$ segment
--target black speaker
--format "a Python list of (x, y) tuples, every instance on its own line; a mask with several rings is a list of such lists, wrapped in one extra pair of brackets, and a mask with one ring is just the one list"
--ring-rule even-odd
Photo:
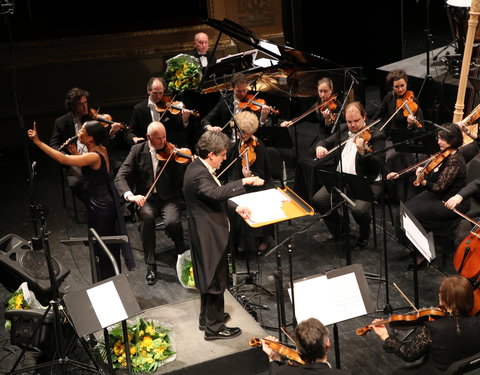
[[(16, 279), (27, 282), (30, 290), (34, 292), (39, 300), (43, 296), (50, 297), (51, 288), (46, 257), (43, 250), (34, 250), (28, 241), (14, 234), (9, 234), (0, 239), (0, 269), (4, 270), (3, 274), (7, 273)], [(61, 265), (56, 259), (52, 257), (52, 264), (58, 285), (67, 277), (70, 271)]]

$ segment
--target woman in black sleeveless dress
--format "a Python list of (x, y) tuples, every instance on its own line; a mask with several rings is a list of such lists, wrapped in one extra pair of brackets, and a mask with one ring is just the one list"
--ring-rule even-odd
[[(108, 131), (97, 121), (86, 121), (78, 133), (78, 140), (87, 147), (88, 152), (79, 155), (75, 143), (68, 145), (67, 148), (71, 155), (66, 155), (48, 146), (39, 139), (35, 124), (33, 130), (28, 130), (28, 135), (37, 146), (49, 156), (61, 164), (80, 167), (87, 184), (88, 201), (87, 210), (87, 218), (88, 228), (94, 228), (100, 236), (112, 236), (126, 233), (125, 223), (121, 214), (117, 191), (114, 186), (110, 174), (110, 168), (107, 150), (102, 144), (106, 137)], [(106, 254), (96, 245), (94, 250), (99, 266), (99, 281), (115, 275), (114, 268)], [(135, 265), (129, 245), (121, 245), (126, 264), (129, 270), (133, 269)], [(120, 270), (120, 245), (109, 245), (108, 247), (115, 259)]]

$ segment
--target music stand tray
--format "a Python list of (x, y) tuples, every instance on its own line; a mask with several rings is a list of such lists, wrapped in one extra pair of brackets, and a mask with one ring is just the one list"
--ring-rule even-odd
[(418, 153), (431, 155), (439, 151), (439, 147), (434, 134), (432, 133), (425, 133), (425, 135), (416, 139), (412, 139), (422, 134), (420, 134), (400, 129), (390, 129), (390, 137), (394, 146), (395, 151), (399, 152)]
[(364, 177), (346, 173), (341, 173), (337, 171), (332, 171), (320, 169), (317, 169), (317, 172), (326, 189), (330, 192), (335, 187), (340, 186), (340, 182), (342, 182), (346, 188), (347, 194), (350, 198), (364, 201), (373, 202), (374, 196), (369, 181)]

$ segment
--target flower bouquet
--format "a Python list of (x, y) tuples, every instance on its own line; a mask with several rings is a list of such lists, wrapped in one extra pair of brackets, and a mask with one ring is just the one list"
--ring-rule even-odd
[(166, 61), (167, 66), (164, 78), (167, 86), (170, 90), (177, 91), (181, 91), (189, 89), (197, 89), (202, 78), (201, 65), (197, 58), (184, 54), (180, 54), (171, 58)]
[[(136, 318), (135, 322), (128, 321), (127, 328), (132, 367), (132, 371), (137, 373), (142, 372), (148, 373), (156, 371), (158, 367), (170, 362), (176, 358), (176, 352), (174, 351), (170, 328), (165, 325), (160, 325), (156, 320), (145, 320), (141, 318)], [(119, 323), (110, 329), (108, 338), (111, 349), (112, 347), (112, 360), (114, 368), (126, 368), (127, 364), (126, 357), (125, 345), (121, 323)], [(102, 339), (98, 345), (99, 352), (102, 358), (106, 361), (107, 357), (104, 341)]]
[(190, 250), (186, 250), (180, 257), (177, 262), (177, 275), (182, 286), (186, 288), (195, 289), (195, 283), (193, 271), (193, 267), (192, 263)]
[[(36, 298), (33, 292), (29, 290), (27, 282), (23, 282), (16, 291), (12, 293), (8, 299), (7, 305), (5, 310), (16, 310), (39, 309), (46, 309), (46, 307), (40, 304), (40, 303)], [(11, 321), (7, 319), (5, 322), (5, 326), (7, 330), (11, 330)]]

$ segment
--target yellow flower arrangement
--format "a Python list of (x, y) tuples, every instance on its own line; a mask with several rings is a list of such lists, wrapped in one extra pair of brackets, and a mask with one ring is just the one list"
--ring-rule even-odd
[(172, 58), (171, 58), (166, 61), (167, 66), (164, 78), (169, 89), (175, 91), (181, 91), (189, 89), (197, 89), (200, 83), (202, 76), (200, 63), (196, 57), (184, 54), (180, 54)]
[[(175, 359), (175, 353), (169, 329), (160, 325), (154, 321), (147, 321), (141, 318), (137, 318), (134, 324), (128, 324), (127, 327), (132, 367), (132, 372), (154, 372), (160, 366)], [(114, 368), (124, 368), (127, 366), (125, 346), (121, 324), (119, 323), (109, 331), (109, 343), (113, 349), (112, 358)], [(100, 343), (99, 346), (101, 356), (106, 359), (105, 343)]]
[(26, 300), (25, 301), (24, 295), (22, 290), (18, 290), (12, 294), (9, 299), (8, 302), (7, 310), (9, 310), (30, 309), (30, 307)]

